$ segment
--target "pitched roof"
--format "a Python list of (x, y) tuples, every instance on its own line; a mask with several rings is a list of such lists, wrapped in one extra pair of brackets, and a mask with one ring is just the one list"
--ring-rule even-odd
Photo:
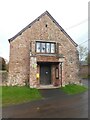
[(8, 39), (9, 42), (13, 41), (15, 38), (22, 34), (25, 30), (29, 28), (37, 21), (43, 16), (46, 15), (48, 15), (50, 18), (58, 27), (69, 39), (76, 47), (78, 46), (72, 39), (66, 32), (58, 23), (51, 15), (48, 11), (46, 11), (42, 14), (32, 22), (19, 32), (14, 36), (12, 38)]

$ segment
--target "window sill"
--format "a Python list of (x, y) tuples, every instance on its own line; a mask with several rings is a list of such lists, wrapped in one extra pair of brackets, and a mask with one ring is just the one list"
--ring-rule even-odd
[(41, 56), (39, 55), (44, 56), (56, 56), (56, 53), (45, 53), (47, 54), (43, 53), (36, 53), (36, 56)]

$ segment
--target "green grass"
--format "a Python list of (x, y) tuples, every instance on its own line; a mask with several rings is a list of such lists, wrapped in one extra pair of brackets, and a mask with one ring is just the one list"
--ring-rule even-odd
[(0, 106), (1, 108), (2, 100), (2, 87), (0, 87)]
[(9, 87), (3, 86), (2, 89), (2, 105), (5, 106), (14, 104), (18, 104), (28, 102), (33, 100), (37, 100), (42, 98), (42, 97), (37, 89), (33, 88), (25, 87), (27, 86), (21, 87), (15, 87), (17, 86)]
[(66, 93), (71, 95), (76, 94), (77, 94), (87, 91), (88, 88), (86, 86), (73, 84), (67, 84), (69, 85), (65, 85), (65, 87), (61, 87), (60, 89)]

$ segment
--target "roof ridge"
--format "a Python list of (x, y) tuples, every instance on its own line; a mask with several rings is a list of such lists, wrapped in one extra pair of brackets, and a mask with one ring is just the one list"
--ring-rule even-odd
[(47, 10), (43, 13), (33, 21), (24, 28), (14, 36), (12, 38), (8, 39), (9, 42), (13, 41), (15, 38), (22, 34), (25, 30), (29, 28), (38, 20), (43, 16), (46, 14), (52, 19), (52, 20), (59, 28), (70, 40), (76, 47), (78, 46), (73, 40), (67, 33), (59, 24), (51, 15)]

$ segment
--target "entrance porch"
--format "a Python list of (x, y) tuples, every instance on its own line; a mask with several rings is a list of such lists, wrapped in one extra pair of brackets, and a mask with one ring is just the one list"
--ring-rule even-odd
[(38, 83), (38, 84), (42, 86), (43, 84), (44, 86), (47, 85), (60, 86), (62, 81), (62, 63), (58, 63), (57, 61), (57, 63), (49, 62), (38, 62), (37, 65), (37, 72), (39, 73), (40, 77)]
[[(29, 83), (30, 87), (38, 88), (39, 89), (52, 88), (56, 88), (62, 86), (63, 80), (63, 62), (57, 62), (59, 61), (55, 62), (47, 61), (48, 62), (44, 61), (37, 61), (36, 57), (33, 57), (33, 59), (31, 59), (30, 64), (30, 76)], [(39, 77), (37, 79), (37, 73)]]

